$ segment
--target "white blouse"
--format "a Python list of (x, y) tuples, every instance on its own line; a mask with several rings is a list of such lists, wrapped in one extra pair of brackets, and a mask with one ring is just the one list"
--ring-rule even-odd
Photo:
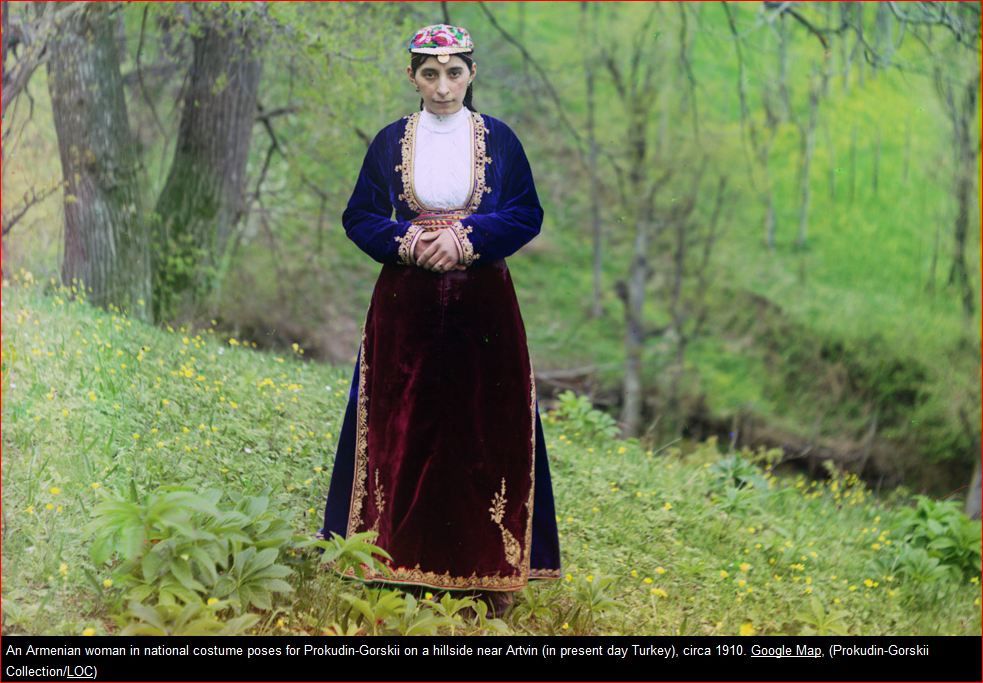
[(413, 182), (416, 195), (424, 207), (431, 209), (455, 209), (464, 206), (471, 192), (472, 152), (471, 111), (464, 107), (450, 115), (433, 114), (425, 109), (421, 111), (416, 137), (414, 152)]

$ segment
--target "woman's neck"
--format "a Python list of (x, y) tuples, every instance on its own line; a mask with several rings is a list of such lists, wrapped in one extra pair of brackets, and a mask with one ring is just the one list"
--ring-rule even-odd
[(420, 124), (425, 128), (430, 131), (438, 133), (448, 133), (456, 130), (465, 123), (470, 112), (467, 108), (462, 106), (458, 111), (450, 114), (436, 114), (426, 109), (421, 111)]

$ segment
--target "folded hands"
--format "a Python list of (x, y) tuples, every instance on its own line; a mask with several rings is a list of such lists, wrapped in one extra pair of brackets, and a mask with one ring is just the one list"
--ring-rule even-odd
[(461, 262), (462, 256), (459, 243), (454, 237), (451, 230), (442, 229), (423, 232), (416, 241), (413, 256), (414, 264), (434, 272), (445, 272), (451, 270), (465, 270), (466, 266)]

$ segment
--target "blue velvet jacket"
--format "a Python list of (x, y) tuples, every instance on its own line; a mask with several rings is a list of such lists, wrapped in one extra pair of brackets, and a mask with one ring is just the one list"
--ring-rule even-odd
[(510, 256), (540, 232), (543, 216), (527, 157), (517, 136), (503, 121), (473, 111), (470, 120), (473, 147), (472, 192), (466, 204), (451, 211), (437, 211), (422, 204), (413, 188), (413, 156), (419, 111), (388, 125), (379, 132), (368, 147), (353, 193), (341, 218), (348, 237), (379, 263), (406, 264), (413, 262), (408, 247), (421, 227), (420, 216), (432, 213), (447, 215), (455, 221), (454, 230), (462, 243), (465, 265), (476, 266)]

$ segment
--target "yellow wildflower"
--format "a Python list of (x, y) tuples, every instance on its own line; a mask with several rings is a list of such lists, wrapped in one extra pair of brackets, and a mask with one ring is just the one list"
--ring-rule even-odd
[(90, 627), (83, 629), (82, 634), (84, 636), (94, 636), (95, 634), (95, 629)]
[(750, 636), (755, 635), (756, 631), (752, 623), (746, 622), (740, 626), (739, 631), (740, 636)]
[(52, 495), (58, 495), (61, 493), (61, 489), (59, 487), (55, 486), (50, 488), (49, 491)]

